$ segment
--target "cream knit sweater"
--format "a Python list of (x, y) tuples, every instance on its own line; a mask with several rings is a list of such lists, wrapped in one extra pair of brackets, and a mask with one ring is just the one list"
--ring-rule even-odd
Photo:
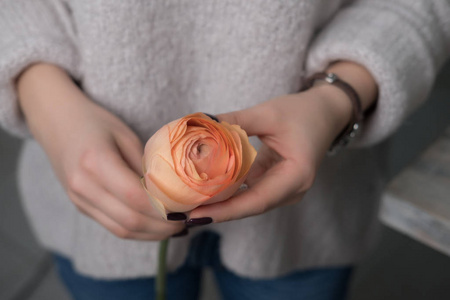
[[(46, 157), (39, 145), (31, 139), (19, 109), (13, 83), (18, 74), (31, 63), (42, 61), (60, 65), (78, 82), (89, 97), (121, 118), (145, 141), (162, 125), (185, 114), (202, 111), (214, 114), (245, 108), (277, 96), (298, 91), (306, 74), (322, 70), (332, 61), (343, 59), (359, 62), (369, 70), (380, 85), (377, 109), (366, 122), (364, 131), (357, 143), (370, 146), (390, 134), (426, 96), (432, 85), (435, 75), (450, 51), (450, 5), (447, 0), (378, 0), (356, 1), (324, 0), (261, 0), (253, 1), (231, 0), (204, 1), (198, 0), (142, 0), (120, 1), (80, 0), (1, 0), (0, 5), (0, 124), (12, 133), (26, 138), (19, 166), (19, 180), (24, 205), (36, 234), (43, 245), (72, 259), (81, 273), (104, 278), (124, 278), (155, 274), (157, 242), (121, 240), (75, 209), (54, 175)], [(187, 237), (174, 239), (170, 247), (169, 267), (173, 269), (184, 261), (190, 236), (206, 228), (221, 233), (221, 256), (225, 265), (238, 274), (254, 277), (273, 277), (297, 269), (355, 263), (372, 243), (376, 225), (378, 199), (383, 183), (383, 174), (380, 170), (383, 146), (343, 152), (324, 161), (313, 188), (298, 205), (273, 210), (261, 216), (196, 229)]]

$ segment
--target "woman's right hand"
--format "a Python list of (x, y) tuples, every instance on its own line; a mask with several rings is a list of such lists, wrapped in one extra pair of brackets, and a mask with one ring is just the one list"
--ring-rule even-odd
[(86, 97), (65, 72), (56, 66), (41, 63), (31, 66), (22, 73), (16, 83), (22, 110), (32, 134), (46, 152), (57, 176), (66, 190), (70, 198), (79, 210), (98, 222), (115, 235), (121, 238), (143, 240), (161, 240), (184, 230), (184, 222), (164, 221), (153, 208), (139, 181), (143, 151), (143, 145), (134, 132), (118, 118)]

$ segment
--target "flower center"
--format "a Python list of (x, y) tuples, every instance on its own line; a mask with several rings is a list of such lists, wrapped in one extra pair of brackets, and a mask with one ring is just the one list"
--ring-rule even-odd
[(193, 153), (192, 153), (197, 159), (201, 159), (208, 156), (209, 155), (211, 151), (210, 152), (210, 148), (208, 145), (199, 143), (194, 149)]
[(197, 172), (202, 180), (207, 180), (215, 174), (210, 174), (214, 163), (215, 152), (214, 145), (210, 145), (212, 141), (206, 140), (197, 141), (192, 147), (190, 152), (189, 157), (193, 163)]

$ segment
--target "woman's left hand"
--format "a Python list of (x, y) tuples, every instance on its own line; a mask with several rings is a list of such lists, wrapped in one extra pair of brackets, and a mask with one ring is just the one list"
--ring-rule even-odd
[[(351, 117), (352, 105), (346, 94), (336, 87), (328, 84), (322, 84), (300, 93), (279, 97), (250, 108), (216, 116), (219, 120), (240, 125), (251, 136), (258, 136), (263, 144), (251, 169), (247, 179), (248, 189), (239, 193), (227, 200), (219, 203), (199, 207), (190, 212), (190, 219), (212, 218), (214, 223), (239, 219), (264, 213), (274, 208), (299, 201), (311, 187), (320, 164), (327, 151), (334, 140), (350, 121)], [(362, 96), (363, 107), (367, 107), (371, 103)], [(376, 86), (374, 82), (372, 96), (376, 92)]]

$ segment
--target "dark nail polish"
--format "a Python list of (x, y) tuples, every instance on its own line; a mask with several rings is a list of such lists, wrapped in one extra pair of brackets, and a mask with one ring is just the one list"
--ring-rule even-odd
[(179, 237), (184, 236), (188, 234), (188, 230), (189, 229), (185, 228), (183, 230), (178, 233), (177, 233), (171, 236), (174, 237)]
[(219, 119), (214, 115), (209, 114), (207, 113), (203, 113), (212, 119), (217, 122), (219, 122)]
[(197, 226), (206, 225), (212, 223), (212, 218), (208, 217), (205, 217), (201, 218), (197, 218), (191, 219), (186, 222), (186, 225), (188, 225), (188, 227)]
[(167, 219), (171, 221), (183, 221), (187, 219), (187, 216), (183, 213), (171, 213), (167, 214)]

